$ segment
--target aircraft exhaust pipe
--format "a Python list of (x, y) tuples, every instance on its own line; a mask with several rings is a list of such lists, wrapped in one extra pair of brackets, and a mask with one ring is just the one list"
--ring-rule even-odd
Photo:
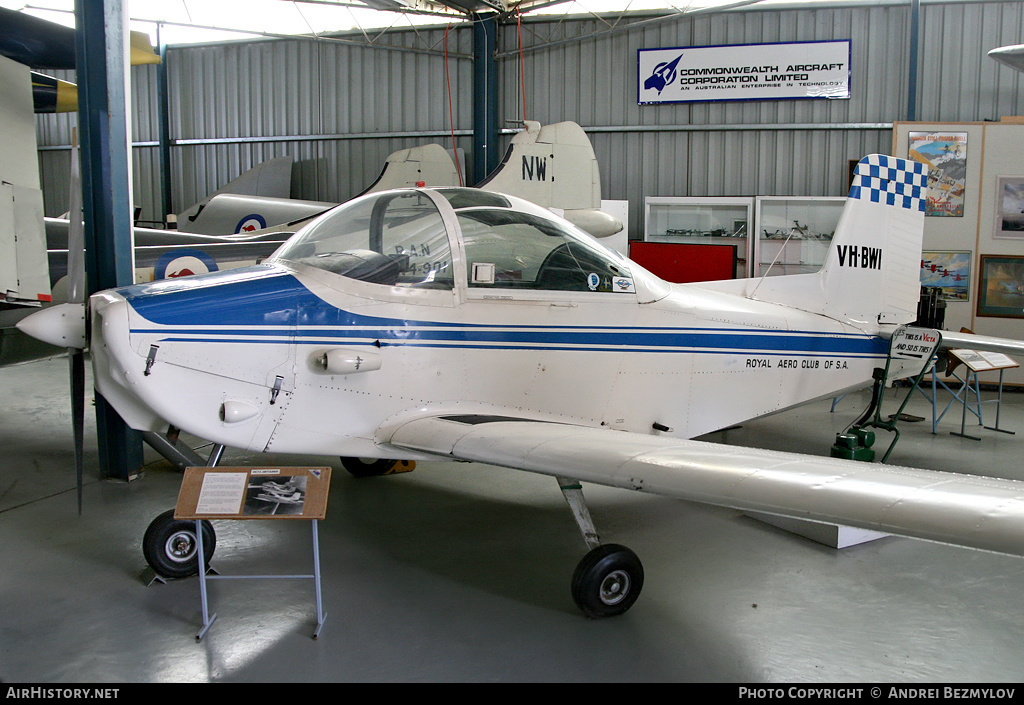
[(330, 374), (340, 374), (344, 375), (381, 369), (382, 360), (380, 355), (371, 351), (336, 348), (321, 353), (317, 359), (318, 367)]

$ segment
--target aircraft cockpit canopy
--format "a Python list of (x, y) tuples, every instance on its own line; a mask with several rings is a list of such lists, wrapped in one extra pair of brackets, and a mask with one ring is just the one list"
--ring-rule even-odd
[(300, 231), (275, 254), (275, 258), (304, 264), (347, 277), (378, 284), (451, 289), (454, 283), (451, 252), (447, 230), (433, 200), (424, 193), (415, 191), (391, 191), (362, 197), (335, 208)]
[[(593, 292), (634, 292), (628, 261), (564, 221), (546, 215), (546, 211), (496, 193), (466, 188), (446, 188), (433, 191), (403, 190), (370, 194), (338, 207), (305, 228), (279, 250), (274, 258), (304, 264), (349, 278), (390, 286), (449, 290), (458, 283), (473, 289), (504, 289)], [(445, 223), (457, 222), (457, 232), (450, 232)], [(462, 258), (451, 255), (461, 242)], [(455, 266), (464, 258), (465, 266)]]

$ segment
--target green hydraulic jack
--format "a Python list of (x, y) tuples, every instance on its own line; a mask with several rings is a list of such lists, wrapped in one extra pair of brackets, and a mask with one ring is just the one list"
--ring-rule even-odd
[[(876, 455), (872, 447), (875, 441), (875, 433), (868, 428), (882, 429), (894, 433), (893, 439), (881, 460), (885, 464), (900, 437), (900, 432), (896, 425), (911, 397), (926, 373), (930, 370), (941, 340), (941, 334), (936, 330), (905, 327), (898, 328), (892, 337), (885, 368), (874, 368), (873, 373), (872, 397), (868, 408), (847, 430), (837, 435), (830, 453), (832, 457), (873, 462)], [(882, 420), (881, 413), (883, 391), (893, 359), (919, 363), (921, 367), (897, 412)]]

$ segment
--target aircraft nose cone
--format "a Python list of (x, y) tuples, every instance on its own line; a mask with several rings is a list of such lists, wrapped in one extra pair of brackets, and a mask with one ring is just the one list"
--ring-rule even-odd
[(84, 349), (86, 344), (85, 305), (81, 304), (65, 303), (43, 309), (26, 317), (16, 324), (17, 329), (34, 338), (58, 347)]

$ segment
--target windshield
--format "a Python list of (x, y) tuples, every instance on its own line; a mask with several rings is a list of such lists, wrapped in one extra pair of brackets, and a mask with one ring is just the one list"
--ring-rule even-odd
[(339, 206), (288, 241), (277, 253), (276, 258), (301, 263), (354, 279), (392, 286), (451, 289), (454, 285), (451, 252), (447, 233), (440, 215), (429, 196), (415, 191), (402, 191), (367, 196)]
[(458, 217), (467, 259), (470, 287), (484, 287), (571, 291), (635, 292), (626, 260), (598, 244), (579, 236), (558, 222), (514, 210), (481, 209), (459, 210)]

